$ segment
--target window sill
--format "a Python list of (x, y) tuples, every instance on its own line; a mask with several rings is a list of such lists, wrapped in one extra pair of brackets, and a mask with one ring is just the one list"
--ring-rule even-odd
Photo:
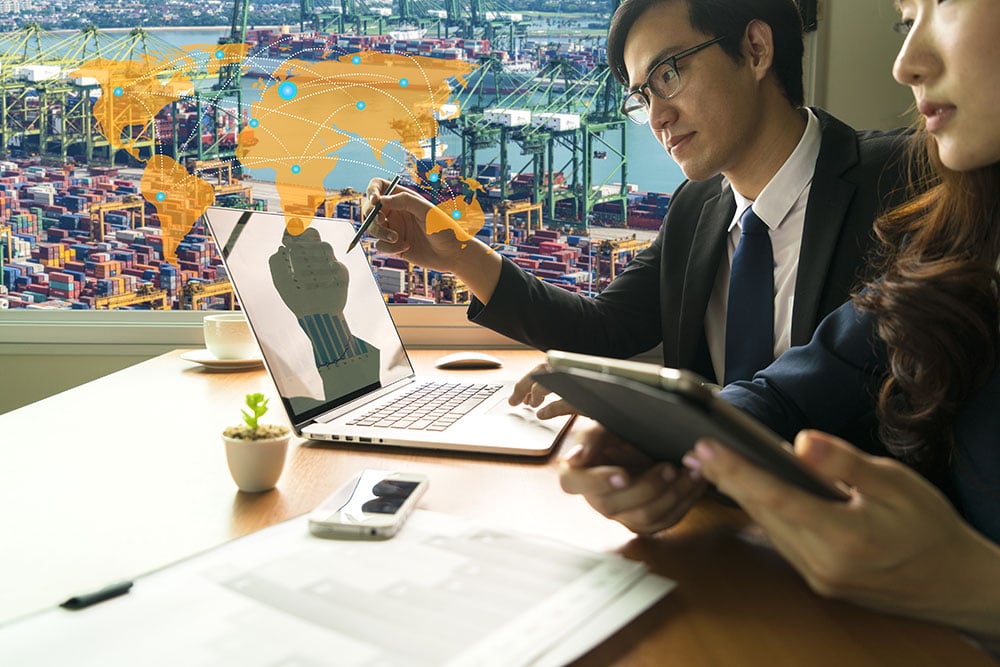
[[(203, 311), (67, 311), (21, 310), (3, 312), (0, 316), (0, 354), (97, 355), (126, 355), (153, 356), (179, 347), (203, 347), (202, 326)], [(465, 306), (390, 306), (390, 311), (405, 345), (411, 348), (507, 348), (524, 347), (517, 342), (467, 321)]]

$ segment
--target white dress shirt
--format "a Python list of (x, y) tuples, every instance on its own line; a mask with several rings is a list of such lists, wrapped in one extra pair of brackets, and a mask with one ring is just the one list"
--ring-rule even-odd
[[(723, 382), (725, 367), (725, 338), (729, 283), (732, 260), (742, 232), (739, 218), (750, 205), (768, 227), (774, 257), (774, 356), (778, 356), (790, 347), (791, 323), (799, 254), (804, 226), (806, 206), (820, 148), (821, 134), (818, 118), (807, 108), (807, 125), (803, 135), (794, 151), (763, 189), (755, 201), (748, 200), (735, 190), (736, 210), (730, 225), (727, 246), (727, 261), (721, 261), (705, 316), (705, 330), (713, 366), (719, 383)], [(732, 187), (724, 179), (723, 189)]]

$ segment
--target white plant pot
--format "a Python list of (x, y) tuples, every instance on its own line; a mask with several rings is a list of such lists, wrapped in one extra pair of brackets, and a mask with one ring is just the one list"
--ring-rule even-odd
[(266, 491), (275, 487), (281, 475), (285, 462), (290, 433), (266, 440), (245, 440), (222, 436), (225, 444), (228, 467), (233, 479), (241, 491), (252, 493)]

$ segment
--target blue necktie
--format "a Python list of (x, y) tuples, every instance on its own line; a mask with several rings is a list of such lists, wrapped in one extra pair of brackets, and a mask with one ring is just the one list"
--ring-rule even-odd
[(767, 225), (753, 212), (751, 207), (741, 215), (742, 234), (733, 257), (729, 285), (726, 330), (725, 383), (750, 379), (754, 373), (770, 364), (773, 359), (774, 335), (774, 270), (773, 253)]

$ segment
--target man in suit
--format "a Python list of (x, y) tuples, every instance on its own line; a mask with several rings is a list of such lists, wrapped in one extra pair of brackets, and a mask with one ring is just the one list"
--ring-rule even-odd
[[(627, 89), (623, 112), (650, 125), (651, 131), (689, 178), (675, 193), (657, 239), (597, 298), (583, 297), (539, 281), (476, 241), (462, 247), (450, 233), (425, 234), (429, 203), (406, 190), (382, 198), (382, 214), (374, 228), (381, 251), (394, 252), (422, 266), (453, 271), (476, 295), (468, 313), (472, 320), (541, 349), (553, 348), (627, 358), (662, 343), (664, 365), (690, 369), (719, 382), (752, 375), (791, 345), (806, 343), (822, 318), (846, 300), (872, 242), (872, 223), (878, 212), (891, 204), (902, 180), (896, 164), (906, 140), (899, 134), (858, 133), (824, 112), (803, 107), (801, 20), (793, 0), (625, 0), (614, 13), (608, 39), (608, 59), (612, 72)], [(727, 339), (727, 325), (736, 280), (730, 281), (748, 209), (765, 224), (772, 255), (769, 312), (757, 318), (770, 327), (771, 345), (765, 358), (741, 359), (744, 350)], [(667, 464), (646, 468), (647, 493), (663, 493), (666, 484), (681, 507), (700, 494), (700, 484)], [(525, 377), (511, 400), (538, 403), (544, 392)], [(606, 477), (628, 492), (637, 484), (624, 470)], [(377, 178), (369, 185), (368, 194), (378, 196), (387, 183)], [(742, 363), (741, 375), (727, 372)]]

